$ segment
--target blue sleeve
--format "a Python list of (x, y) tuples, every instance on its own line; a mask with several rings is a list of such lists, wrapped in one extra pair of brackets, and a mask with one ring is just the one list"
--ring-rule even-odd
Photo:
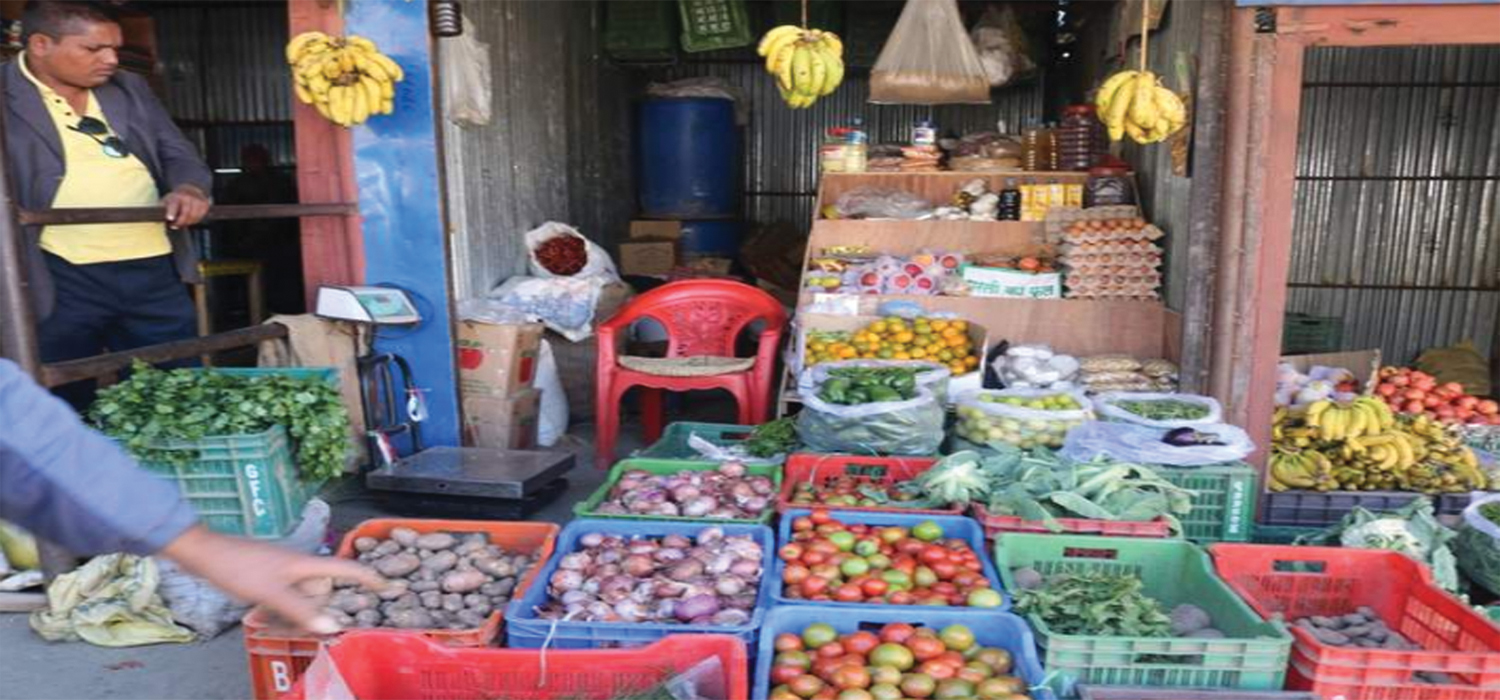
[(174, 485), (143, 470), (110, 440), (84, 425), (71, 408), (37, 385), (12, 362), (0, 360), (0, 518), (10, 521), (81, 556), (117, 552), (153, 554), (193, 525), (197, 519), (195, 511), (183, 500)]

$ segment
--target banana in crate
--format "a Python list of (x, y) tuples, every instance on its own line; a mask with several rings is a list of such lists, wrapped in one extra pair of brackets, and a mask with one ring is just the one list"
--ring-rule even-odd
[(345, 38), (333, 37), (318, 31), (309, 31), (296, 36), (286, 45), (285, 54), (288, 64), (292, 66), (295, 92), (299, 100), (317, 109), (324, 117), (341, 126), (348, 127), (365, 122), (372, 115), (393, 113), (395, 83), (404, 80), (404, 72), (396, 62), (380, 52), (375, 44), (364, 37), (352, 36)]
[(1321, 491), (1342, 490), (1398, 490), (1428, 493), (1464, 492), (1488, 487), (1489, 477), (1480, 469), (1475, 454), (1463, 444), (1457, 431), (1425, 416), (1396, 416), (1383, 401), (1366, 395), (1346, 404), (1322, 399), (1302, 409), (1277, 408), (1273, 424), (1273, 449), (1270, 459), (1269, 488), (1273, 491), (1308, 489)]
[(760, 40), (757, 50), (759, 55), (765, 58), (765, 68), (776, 78), (778, 88), (783, 99), (791, 108), (800, 109), (809, 107), (820, 97), (832, 94), (842, 82), (845, 72), (842, 41), (834, 33), (816, 29), (807, 29), (794, 25), (782, 25), (771, 30)]
[(1107, 128), (1111, 141), (1119, 141), (1127, 135), (1140, 145), (1162, 142), (1186, 126), (1188, 116), (1185, 104), (1176, 93), (1162, 85), (1155, 74), (1149, 71), (1126, 70), (1113, 74), (1099, 87), (1095, 103), (1097, 114)]

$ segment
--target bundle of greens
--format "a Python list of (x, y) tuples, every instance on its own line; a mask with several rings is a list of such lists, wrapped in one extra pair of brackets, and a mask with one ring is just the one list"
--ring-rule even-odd
[(349, 419), (338, 389), (323, 380), (282, 375), (243, 376), (210, 371), (182, 370), (162, 371), (137, 361), (129, 379), (102, 390), (89, 415), (99, 430), (120, 441), (126, 450), (140, 460), (182, 465), (198, 458), (193, 450), (162, 449), (167, 441), (192, 441), (211, 436), (255, 434), (277, 425), (283, 425), (297, 445), (296, 458), (303, 481), (322, 481), (342, 474), (347, 459)]
[[(1034, 614), (1046, 623), (1053, 633), (1069, 635), (1144, 637), (1168, 637), (1173, 635), (1173, 620), (1157, 601), (1142, 592), (1143, 584), (1140, 577), (1130, 574), (1095, 571), (1057, 573), (1041, 581), (1039, 575), (1028, 577), (1034, 579), (1034, 585), (1015, 592), (1015, 610), (1024, 615)], [(1031, 570), (1016, 570), (1017, 582), (1022, 579), (1021, 572)]]
[(792, 452), (800, 443), (795, 430), (795, 420), (791, 418), (781, 418), (756, 426), (744, 444), (745, 452), (750, 456), (758, 458), (768, 458)]

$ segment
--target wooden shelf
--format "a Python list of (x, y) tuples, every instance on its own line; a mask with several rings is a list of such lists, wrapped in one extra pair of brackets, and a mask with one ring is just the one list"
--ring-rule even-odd
[(947, 202), (962, 184), (974, 179), (987, 180), (991, 189), (999, 191), (1009, 179), (1019, 184), (1042, 182), (1083, 183), (1087, 178), (1087, 172), (1032, 172), (1028, 171), (1000, 172), (941, 171), (927, 173), (827, 173), (822, 176), (819, 187), (819, 209), (834, 202), (844, 193), (860, 187), (876, 187), (909, 191), (935, 203)]
[(1015, 256), (1043, 253), (1047, 247), (1036, 242), (1042, 238), (1043, 226), (1042, 222), (998, 221), (932, 220), (911, 221), (895, 220), (839, 220), (821, 219), (814, 222), (809, 241), (809, 257), (819, 257), (825, 247), (844, 245), (868, 245), (877, 252), (895, 255), (910, 255), (924, 250), (939, 251), (956, 251), (972, 254), (990, 253)]

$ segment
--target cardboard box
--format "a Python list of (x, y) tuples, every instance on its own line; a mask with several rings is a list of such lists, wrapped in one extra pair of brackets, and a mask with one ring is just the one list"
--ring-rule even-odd
[(472, 398), (508, 398), (529, 389), (534, 379), (543, 328), (542, 324), (494, 324), (470, 321), (464, 321), (459, 324), (458, 339), (460, 374), (460, 394), (466, 400)]
[(649, 239), (675, 241), (680, 239), (683, 234), (681, 221), (635, 220), (630, 222), (629, 233), (629, 238), (633, 240)]
[(676, 264), (677, 252), (677, 243), (671, 240), (634, 240), (619, 244), (619, 270), (622, 275), (655, 276), (664, 276), (670, 273)]
[(1285, 356), (1281, 357), (1280, 361), (1290, 365), (1299, 372), (1306, 374), (1315, 366), (1337, 367), (1347, 369), (1353, 373), (1364, 389), (1362, 393), (1369, 393), (1374, 390), (1382, 360), (1381, 349)]
[(537, 443), (540, 392), (535, 389), (526, 389), (508, 398), (482, 397), (468, 397), (464, 399), (465, 441), (468, 446), (495, 449), (533, 449)]
[(960, 267), (962, 280), (968, 285), (971, 295), (977, 297), (1023, 298), (1032, 299), (1061, 299), (1062, 276), (1058, 273), (1032, 273), (1004, 268), (984, 267), (965, 263)]

